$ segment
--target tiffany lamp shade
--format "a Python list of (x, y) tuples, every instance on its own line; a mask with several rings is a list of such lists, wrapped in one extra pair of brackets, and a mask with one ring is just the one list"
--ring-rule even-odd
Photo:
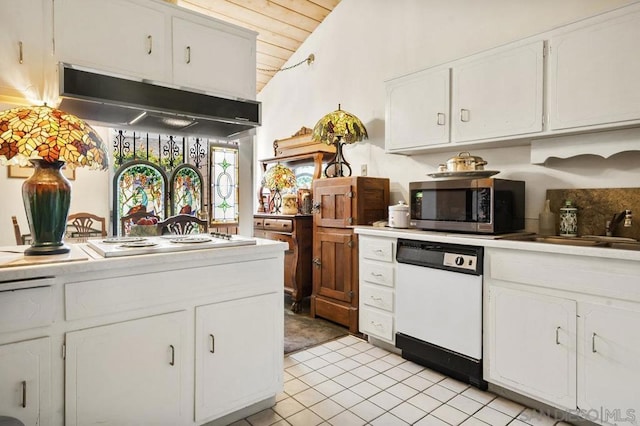
[(328, 145), (334, 144), (336, 148), (336, 154), (326, 165), (324, 172), (327, 177), (336, 177), (351, 176), (352, 171), (350, 166), (343, 155), (342, 148), (345, 143), (351, 144), (369, 138), (366, 129), (360, 120), (354, 115), (342, 110), (339, 105), (337, 110), (327, 114), (318, 121), (313, 130), (312, 136), (314, 140), (323, 142)]
[(62, 241), (65, 231), (70, 202), (71, 185), (61, 172), (62, 167), (86, 167), (105, 170), (108, 166), (108, 158), (103, 141), (90, 126), (77, 117), (46, 106), (20, 107), (0, 112), (0, 165), (26, 165), (30, 162), (34, 168), (33, 175), (25, 181), (22, 187), (22, 195), (27, 218), (32, 237), (32, 245), (25, 251), (25, 255), (43, 255), (67, 253), (69, 249)]
[(273, 203), (273, 212), (277, 214), (281, 212), (282, 198), (281, 190), (290, 189), (296, 186), (296, 177), (292, 170), (285, 166), (279, 163), (277, 163), (266, 171), (264, 178), (264, 186), (270, 189), (273, 193), (271, 202)]

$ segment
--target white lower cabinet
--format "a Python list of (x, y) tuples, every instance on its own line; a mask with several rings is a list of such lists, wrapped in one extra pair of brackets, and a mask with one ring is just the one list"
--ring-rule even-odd
[(142, 423), (158, 425), (172, 425), (185, 424), (190, 421), (186, 384), (188, 357), (192, 356), (192, 349), (187, 347), (185, 336), (187, 316), (185, 310), (146, 318), (70, 332), (66, 334), (65, 403), (65, 425), (91, 425), (102, 424), (133, 425)]
[(12, 417), (19, 420), (26, 426), (45, 425), (50, 425), (51, 389), (50, 340), (47, 336), (46, 337), (9, 344), (0, 345), (0, 416)]
[(197, 421), (212, 417), (219, 417), (265, 399), (277, 393), (282, 382), (281, 374), (274, 374), (274, 366), (283, 366), (282, 353), (273, 350), (273, 346), (282, 347), (283, 315), (274, 315), (272, 307), (278, 305), (282, 294), (272, 293), (196, 307), (195, 402), (195, 416)]
[(395, 252), (396, 242), (395, 238), (374, 237), (359, 235), (359, 292), (360, 296), (359, 303), (359, 329), (363, 333), (390, 343), (395, 344)]
[(499, 287), (492, 287), (490, 291), (489, 318), (491, 331), (489, 341), (491, 381), (495, 383), (525, 391), (529, 395), (548, 401), (553, 401), (560, 406), (570, 409), (576, 406), (576, 301), (561, 298)]
[(610, 425), (623, 424), (638, 425), (640, 420), (640, 401), (636, 390), (640, 377), (640, 294), (637, 287), (640, 265), (638, 261), (488, 248), (485, 253), (484, 377), (487, 381), (600, 424)]
[[(637, 310), (618, 309), (604, 304), (585, 303), (579, 306), (579, 321), (580, 327), (578, 359), (578, 406), (587, 418), (597, 412), (602, 418), (603, 423), (612, 424), (637, 424), (640, 419), (640, 399), (637, 392), (637, 385), (640, 381), (640, 305)], [(636, 421), (631, 421), (632, 416)]]

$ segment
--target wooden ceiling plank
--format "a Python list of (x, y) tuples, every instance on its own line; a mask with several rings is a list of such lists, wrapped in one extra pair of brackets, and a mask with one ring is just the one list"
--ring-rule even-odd
[(278, 46), (263, 42), (258, 42), (256, 46), (256, 52), (270, 55), (279, 58), (286, 60), (291, 56), (293, 52), (282, 48)]
[(295, 12), (306, 16), (320, 23), (332, 11), (308, 0), (270, 0), (270, 1)]
[(280, 68), (286, 63), (285, 59), (278, 58), (261, 52), (257, 52), (256, 59), (259, 68), (273, 68), (275, 69)]
[(340, 3), (340, 0), (309, 0), (312, 2), (322, 7), (331, 11)]
[(229, 2), (256, 13), (261, 14), (271, 19), (277, 20), (281, 22), (307, 31), (312, 32), (320, 22), (309, 17), (301, 14), (268, 0), (226, 0)]
[(277, 34), (302, 42), (307, 38), (310, 32), (293, 26), (287, 25), (282, 22), (222, 0), (179, 0), (179, 5), (197, 12), (246, 28), (253, 30), (259, 33), (265, 30)]

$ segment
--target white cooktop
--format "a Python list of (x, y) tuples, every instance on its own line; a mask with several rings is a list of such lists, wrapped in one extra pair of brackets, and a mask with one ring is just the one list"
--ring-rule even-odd
[(168, 235), (149, 237), (117, 237), (102, 239), (91, 239), (87, 241), (87, 245), (103, 257), (114, 257), (193, 250), (230, 247), (256, 244), (256, 239), (237, 235), (221, 234), (215, 233), (210, 234)]

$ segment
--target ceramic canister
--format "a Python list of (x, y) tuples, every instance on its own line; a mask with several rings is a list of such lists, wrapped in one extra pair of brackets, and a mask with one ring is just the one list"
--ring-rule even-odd
[(389, 213), (388, 223), (389, 227), (398, 228), (408, 228), (410, 220), (409, 206), (402, 201), (400, 201), (396, 204), (388, 207)]

